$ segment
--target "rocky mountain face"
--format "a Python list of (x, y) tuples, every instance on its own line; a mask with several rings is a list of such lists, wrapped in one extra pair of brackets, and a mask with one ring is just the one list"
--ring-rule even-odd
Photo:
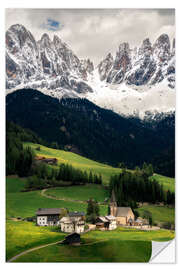
[(10, 27), (6, 33), (6, 89), (12, 91), (17, 89), (28, 88), (37, 89), (47, 95), (58, 98), (86, 98), (103, 108), (110, 109), (119, 114), (124, 115), (133, 115), (140, 112), (143, 116), (149, 111), (156, 113), (174, 111), (175, 105), (175, 91), (172, 90), (175, 86), (175, 38), (171, 44), (168, 35), (163, 34), (152, 44), (148, 38), (143, 41), (139, 48), (131, 48), (127, 42), (120, 44), (115, 56), (110, 53), (103, 59), (95, 69), (91, 59), (79, 59), (66, 43), (55, 34), (52, 41), (47, 34), (43, 34), (40, 40), (36, 41), (33, 36), (24, 26), (17, 24)]
[(173, 40), (172, 49), (168, 35), (162, 34), (155, 42), (153, 45), (148, 38), (144, 40), (139, 48), (135, 48), (131, 49), (128, 43), (122, 43), (119, 47), (114, 60), (109, 55), (99, 64), (98, 68), (100, 76), (100, 79), (112, 84), (120, 84), (124, 82), (128, 85), (142, 86), (143, 85), (154, 85), (165, 80), (167, 81), (167, 85), (171, 88), (175, 88), (175, 40)]
[(93, 64), (89, 59), (85, 60), (80, 60), (66, 44), (59, 37), (55, 35), (52, 42), (47, 34), (43, 35), (37, 43), (31, 33), (23, 26), (18, 24), (10, 27), (6, 34), (6, 76), (7, 74), (6, 85), (7, 89), (15, 88), (22, 85), (25, 86), (30, 84), (36, 88), (56, 89), (59, 88), (71, 89), (78, 93), (82, 93), (88, 91), (92, 91), (91, 87), (86, 83), (88, 75), (93, 72), (94, 68)]

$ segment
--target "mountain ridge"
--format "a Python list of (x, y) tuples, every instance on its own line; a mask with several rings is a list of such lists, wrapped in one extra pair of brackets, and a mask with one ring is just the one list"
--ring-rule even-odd
[(52, 41), (47, 34), (43, 34), (40, 40), (36, 41), (31, 33), (24, 26), (16, 24), (10, 27), (6, 33), (6, 83), (7, 93), (23, 88), (31, 88), (39, 90), (48, 95), (60, 98), (64, 97), (71, 98), (86, 98), (102, 107), (111, 109), (117, 113), (124, 115), (135, 115), (139, 109), (140, 113), (139, 117), (143, 118), (148, 110), (155, 114), (175, 110), (175, 38), (171, 44), (168, 35), (162, 34), (152, 45), (148, 37), (144, 40), (139, 48), (131, 48), (127, 42), (120, 44), (115, 57), (110, 53), (99, 64), (96, 69), (89, 58), (83, 60), (78, 58), (65, 42), (60, 39), (56, 34)]
[[(110, 110), (102, 109), (88, 100), (84, 99), (63, 99), (59, 100), (43, 94), (37, 90), (27, 89), (23, 89), (7, 95), (6, 100), (6, 112), (7, 120), (16, 123), (24, 128), (28, 128), (34, 132), (44, 140), (50, 143), (57, 142), (61, 149), (68, 150), (82, 155), (97, 161), (103, 162), (107, 162), (112, 165), (116, 165), (120, 162), (124, 162), (133, 169), (135, 165), (142, 165), (143, 161), (150, 162), (157, 156), (160, 161), (162, 157), (166, 151), (167, 160), (172, 160), (172, 167), (174, 155), (171, 149), (173, 149), (175, 140), (174, 121), (174, 115), (165, 119), (163, 124), (163, 120), (156, 121), (156, 124), (151, 123), (147, 124), (137, 119), (131, 119), (125, 118), (117, 114)], [(156, 161), (153, 162), (156, 166)]]

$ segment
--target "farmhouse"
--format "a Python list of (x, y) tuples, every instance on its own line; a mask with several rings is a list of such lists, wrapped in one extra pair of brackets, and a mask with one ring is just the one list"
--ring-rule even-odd
[(117, 228), (117, 226), (116, 217), (110, 215), (108, 216), (99, 216), (96, 221), (96, 227), (101, 229), (112, 230)]
[(107, 229), (112, 230), (113, 230), (117, 228), (117, 224), (116, 217), (109, 215), (104, 217), (106, 217), (106, 218), (109, 222), (109, 228)]
[(116, 218), (117, 225), (133, 225), (134, 223), (134, 218), (135, 220), (134, 214), (131, 208), (129, 207), (117, 207), (117, 205), (114, 191), (113, 189), (110, 204), (110, 214)]
[(134, 225), (137, 226), (149, 225), (149, 223), (147, 219), (144, 219), (140, 217), (139, 217), (134, 221)]
[(63, 217), (60, 221), (61, 231), (69, 233), (74, 233), (72, 232), (80, 233), (84, 232), (85, 222), (85, 216), (84, 212), (70, 212), (67, 217)]
[(99, 216), (96, 220), (96, 227), (100, 229), (104, 229), (102, 228), (107, 229), (108, 229), (109, 225), (109, 221), (104, 217), (103, 216)]
[(35, 159), (37, 162), (41, 162), (46, 163), (52, 165), (57, 165), (57, 161), (59, 161), (55, 158), (46, 158), (42, 156), (36, 156)]
[(36, 220), (36, 224), (39, 226), (58, 226), (60, 223), (60, 215), (62, 215), (63, 214), (65, 209), (61, 208), (39, 208), (36, 213), (37, 218)]

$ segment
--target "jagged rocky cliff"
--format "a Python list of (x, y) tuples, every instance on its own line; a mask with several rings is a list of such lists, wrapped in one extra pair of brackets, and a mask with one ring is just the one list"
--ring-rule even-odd
[(52, 42), (47, 34), (43, 35), (37, 43), (31, 33), (23, 26), (18, 24), (10, 27), (6, 34), (6, 76), (7, 74), (6, 85), (7, 89), (16, 88), (14, 87), (30, 85), (36, 88), (56, 89), (58, 88), (71, 89), (78, 93), (82, 93), (88, 91), (93, 91), (86, 82), (87, 78), (87, 74), (92, 72), (94, 68), (92, 63), (89, 59), (85, 60), (80, 60), (66, 44), (59, 37), (55, 35)]
[(100, 75), (100, 79), (112, 84), (119, 84), (126, 81), (126, 84), (139, 86), (146, 85), (153, 85), (167, 79), (167, 85), (172, 88), (176, 87), (175, 86), (175, 39), (171, 47), (169, 38), (167, 34), (162, 34), (155, 42), (153, 46), (148, 38), (143, 41), (142, 45), (138, 48), (131, 49), (128, 43), (122, 43), (119, 47), (114, 60), (110, 53), (107, 56), (98, 66), (98, 70)]
[(174, 111), (175, 105), (175, 39), (171, 43), (168, 35), (163, 34), (152, 44), (148, 37), (143, 41), (139, 48), (132, 48), (127, 42), (120, 44), (114, 58), (111, 52), (94, 68), (93, 62), (89, 59), (79, 59), (67, 44), (56, 35), (51, 40), (47, 34), (43, 34), (40, 40), (36, 41), (31, 33), (24, 26), (17, 24), (10, 27), (6, 33), (6, 88), (9, 92), (17, 89), (28, 88), (37, 89), (50, 96), (60, 98), (65, 97), (76, 98), (74, 97), (86, 98), (98, 105), (104, 108), (111, 109), (119, 114), (128, 115), (141, 115), (143, 118), (147, 110), (156, 113)]

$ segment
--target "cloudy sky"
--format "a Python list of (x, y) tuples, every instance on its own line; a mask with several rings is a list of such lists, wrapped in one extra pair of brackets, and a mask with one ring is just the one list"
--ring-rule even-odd
[(172, 40), (175, 34), (175, 14), (174, 9), (102, 9), (53, 9), (6, 9), (6, 31), (12, 24), (23, 24), (34, 36), (36, 40), (40, 39), (42, 34), (46, 32), (52, 39), (54, 34), (58, 35), (62, 40), (66, 42), (77, 55), (80, 58), (91, 58), (96, 64), (110, 52), (114, 54), (117, 49), (119, 44), (123, 42), (129, 42), (131, 47), (140, 45), (143, 39), (149, 37), (153, 43), (159, 35), (166, 32)]

